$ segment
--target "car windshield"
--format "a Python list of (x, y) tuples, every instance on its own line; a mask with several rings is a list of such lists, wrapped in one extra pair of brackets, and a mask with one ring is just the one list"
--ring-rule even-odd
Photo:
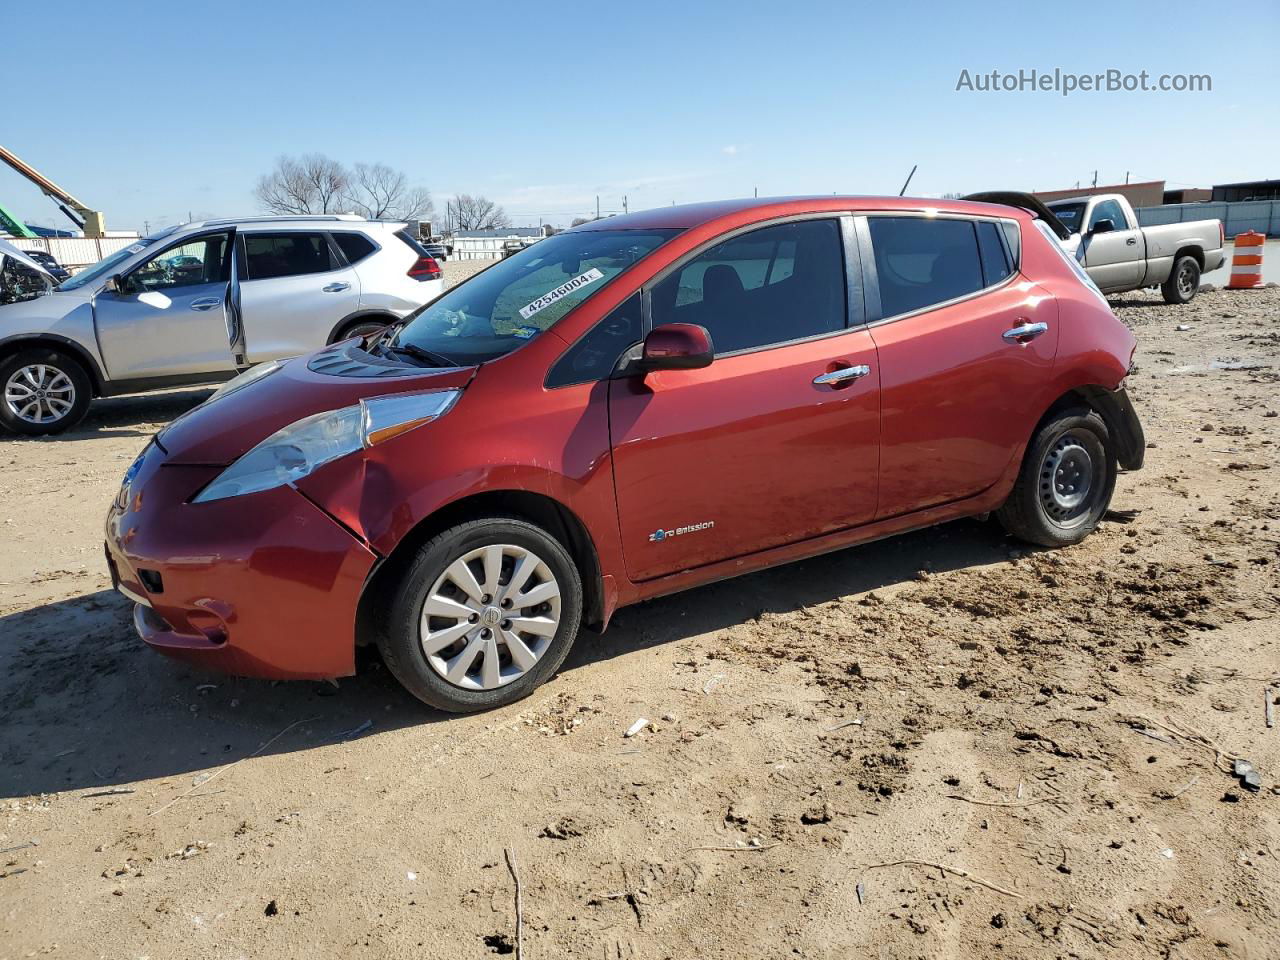
[(393, 350), (398, 347), (427, 352), (462, 366), (494, 359), (512, 351), (542, 333), (591, 296), (606, 286), (613, 278), (677, 234), (678, 230), (576, 230), (546, 238), (490, 267), (416, 312), (388, 345)]
[(106, 257), (62, 282), (57, 289), (62, 290), (74, 290), (95, 282), (113, 273), (119, 265), (141, 251), (153, 242), (155, 238), (144, 238)]
[(1069, 203), (1050, 205), (1049, 208), (1071, 233), (1079, 233), (1081, 229), (1082, 217), (1086, 206), (1084, 202)]

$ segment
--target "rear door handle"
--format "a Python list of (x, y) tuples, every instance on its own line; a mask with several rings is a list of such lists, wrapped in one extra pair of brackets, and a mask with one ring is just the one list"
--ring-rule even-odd
[(1048, 324), (1043, 322), (1031, 323), (1025, 323), (1005, 331), (1002, 336), (1005, 341), (1020, 344), (1027, 344), (1048, 331)]
[(206, 311), (223, 304), (223, 298), (206, 298), (204, 299), (195, 300), (190, 303), (190, 309), (200, 311)]
[(338, 281), (338, 282), (330, 283), (322, 288), (324, 292), (339, 292), (344, 291), (350, 288), (350, 283)]
[(868, 365), (855, 365), (826, 373), (815, 377), (813, 381), (814, 385), (824, 385), (828, 386), (859, 379), (866, 376), (872, 371)]

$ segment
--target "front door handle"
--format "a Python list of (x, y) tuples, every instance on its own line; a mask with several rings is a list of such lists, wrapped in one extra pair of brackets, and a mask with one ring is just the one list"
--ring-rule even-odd
[(1020, 344), (1027, 344), (1048, 331), (1048, 324), (1043, 322), (1029, 323), (1025, 322), (1021, 325), (1005, 331), (1002, 336), (1005, 341)]
[(323, 292), (339, 292), (344, 291), (350, 288), (350, 283), (340, 281), (331, 283), (323, 287)]
[(1135, 237), (1131, 237), (1126, 240), (1126, 245), (1136, 245), (1137, 242)]
[(815, 377), (813, 381), (814, 385), (834, 385), (849, 381), (853, 381), (866, 376), (872, 371), (868, 365), (855, 365), (826, 373)]
[(223, 298), (206, 298), (204, 299), (195, 300), (190, 303), (190, 309), (200, 311), (206, 311), (223, 304)]

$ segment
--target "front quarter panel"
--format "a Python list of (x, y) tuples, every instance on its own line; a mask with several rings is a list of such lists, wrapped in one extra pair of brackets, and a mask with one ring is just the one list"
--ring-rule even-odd
[(92, 303), (90, 298), (75, 292), (51, 294), (31, 300), (0, 306), (0, 348), (34, 337), (46, 337), (69, 342), (82, 351), (97, 365), (99, 372), (103, 368), (95, 333)]
[(548, 365), (567, 345), (552, 334), (546, 334), (511, 356), (484, 365), (446, 416), (367, 450), (362, 456), (345, 458), (325, 466), (300, 482), (297, 487), (383, 556), (390, 554), (415, 527), (439, 510), (472, 494), (512, 491), (534, 493), (556, 501), (581, 519), (604, 563), (618, 536), (613, 494), (605, 381), (547, 390), (541, 383)]

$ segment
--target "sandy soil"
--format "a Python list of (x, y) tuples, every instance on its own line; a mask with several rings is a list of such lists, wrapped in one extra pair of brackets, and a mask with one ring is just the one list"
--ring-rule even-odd
[[(1054, 957), (1259, 958), (1280, 956), (1280, 729), (1264, 726), (1264, 685), (1280, 686), (1280, 468), (1280, 290), (1204, 294), (1189, 308), (1169, 308), (1142, 292), (1113, 301), (1141, 338), (1140, 368), (1130, 382), (1151, 442), (1146, 470), (1121, 477), (1111, 516), (1086, 544), (1056, 552), (1030, 551), (976, 520), (957, 523), (626, 609), (605, 636), (584, 635), (562, 674), (528, 701), (487, 715), (453, 718), (422, 709), (374, 662), (338, 688), (204, 676), (143, 650), (100, 562), (100, 522), (123, 471), (153, 429), (206, 396), (206, 390), (106, 401), (69, 437), (0, 443), (0, 957), (485, 957), (515, 948), (515, 887), (503, 850), (513, 850), (521, 889), (525, 957)], [(1237, 755), (1261, 770), (1262, 790), (1250, 791), (1227, 771)], [(630, 740), (622, 734), (640, 716), (654, 723)]]

